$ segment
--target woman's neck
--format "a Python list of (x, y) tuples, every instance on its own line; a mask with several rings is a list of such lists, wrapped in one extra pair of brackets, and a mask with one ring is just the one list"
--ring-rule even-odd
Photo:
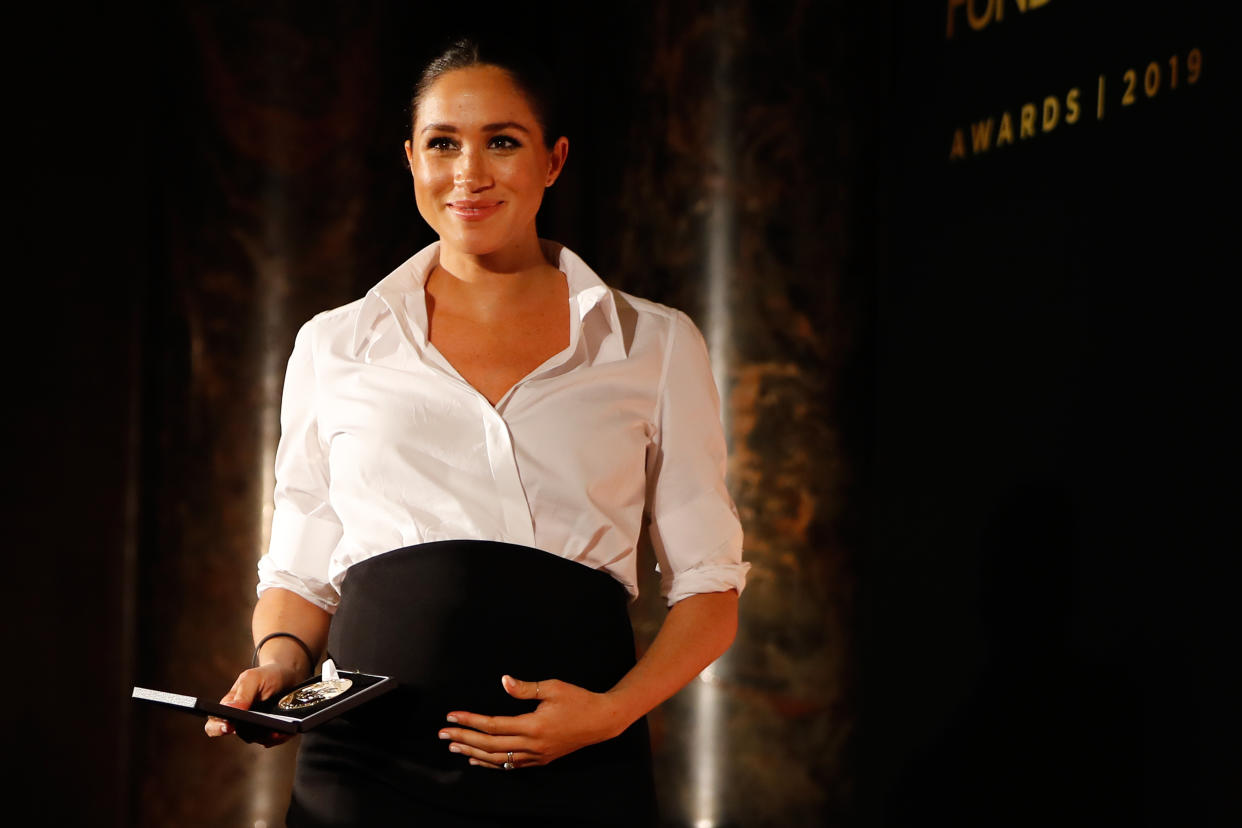
[(531, 243), (482, 255), (469, 254), (441, 244), (438, 264), (429, 275), (425, 287), (430, 307), (451, 307), (455, 314), (471, 317), (480, 322), (497, 321), (525, 307), (547, 301), (550, 295), (565, 294), (564, 280), (559, 271), (545, 259), (539, 240), (535, 237)]
[(464, 282), (482, 284), (499, 280), (511, 282), (525, 274), (546, 268), (549, 264), (544, 255), (542, 245), (533, 231), (529, 237), (496, 250), (482, 254), (469, 253), (456, 246), (442, 242), (439, 249), (439, 263), (442, 268)]

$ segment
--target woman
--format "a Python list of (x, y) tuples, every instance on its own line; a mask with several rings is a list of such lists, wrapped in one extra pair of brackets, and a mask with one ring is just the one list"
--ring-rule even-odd
[[(717, 399), (702, 339), (685, 314), (611, 290), (572, 252), (538, 238), (534, 221), (544, 193), (567, 162), (568, 140), (555, 131), (541, 79), (519, 61), (461, 40), (426, 67), (416, 90), (406, 151), (420, 213), (440, 236), (355, 303), (318, 315), (299, 332), (286, 379), (271, 548), (260, 564), (260, 597), (252, 619), (259, 666), (241, 673), (223, 702), (243, 708), (305, 678), (325, 649), (341, 667), (397, 677), (402, 689), (303, 735), (289, 825), (369, 824), (484, 825), (642, 825), (654, 815), (645, 715), (725, 651), (735, 633), (737, 597), (744, 583), (740, 526), (723, 482), (724, 454)], [(662, 573), (662, 586), (671, 608), (654, 642), (636, 664), (625, 605), (636, 594), (635, 547), (645, 518)], [(210, 720), (209, 736), (235, 732), (227, 722)]]

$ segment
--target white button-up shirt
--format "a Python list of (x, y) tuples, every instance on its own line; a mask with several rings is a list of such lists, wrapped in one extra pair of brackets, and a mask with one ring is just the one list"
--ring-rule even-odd
[(461, 377), (428, 339), (424, 282), (438, 260), (438, 243), (421, 250), (356, 302), (315, 316), (300, 330), (288, 365), (276, 462), (275, 510), (269, 551), (259, 562), (259, 590), (283, 587), (332, 613), (350, 565), (397, 548), (438, 540), (481, 539), (531, 546), (610, 573), (636, 597), (636, 547), (645, 516), (669, 605), (691, 594), (743, 588), (748, 565), (741, 561), (742, 530), (724, 482), (725, 449), (716, 390), (702, 337), (690, 319), (679, 311), (608, 288), (578, 256), (558, 245), (544, 241), (545, 253), (567, 277), (570, 307), (570, 344), (512, 387), (495, 406)]

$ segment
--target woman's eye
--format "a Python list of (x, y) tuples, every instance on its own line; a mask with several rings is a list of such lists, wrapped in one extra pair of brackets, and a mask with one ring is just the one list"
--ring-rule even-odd
[(496, 149), (506, 149), (504, 150), (516, 149), (522, 146), (518, 140), (508, 135), (496, 135), (491, 138), (489, 142), (490, 147)]
[(440, 136), (430, 138), (427, 142), (426, 147), (431, 150), (438, 151), (446, 151), (456, 148), (456, 143), (451, 138)]

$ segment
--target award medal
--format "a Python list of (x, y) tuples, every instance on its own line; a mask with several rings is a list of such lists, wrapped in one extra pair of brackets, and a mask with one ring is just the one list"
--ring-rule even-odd
[(278, 708), (282, 710), (293, 710), (312, 706), (339, 696), (352, 686), (352, 680), (344, 678), (328, 681), (320, 681), (298, 689), (284, 696), (278, 703)]
[(320, 681), (294, 690), (279, 700), (277, 707), (281, 710), (294, 710), (309, 707), (337, 697), (348, 690), (353, 684), (351, 679), (340, 677), (333, 661), (329, 659), (324, 662)]

